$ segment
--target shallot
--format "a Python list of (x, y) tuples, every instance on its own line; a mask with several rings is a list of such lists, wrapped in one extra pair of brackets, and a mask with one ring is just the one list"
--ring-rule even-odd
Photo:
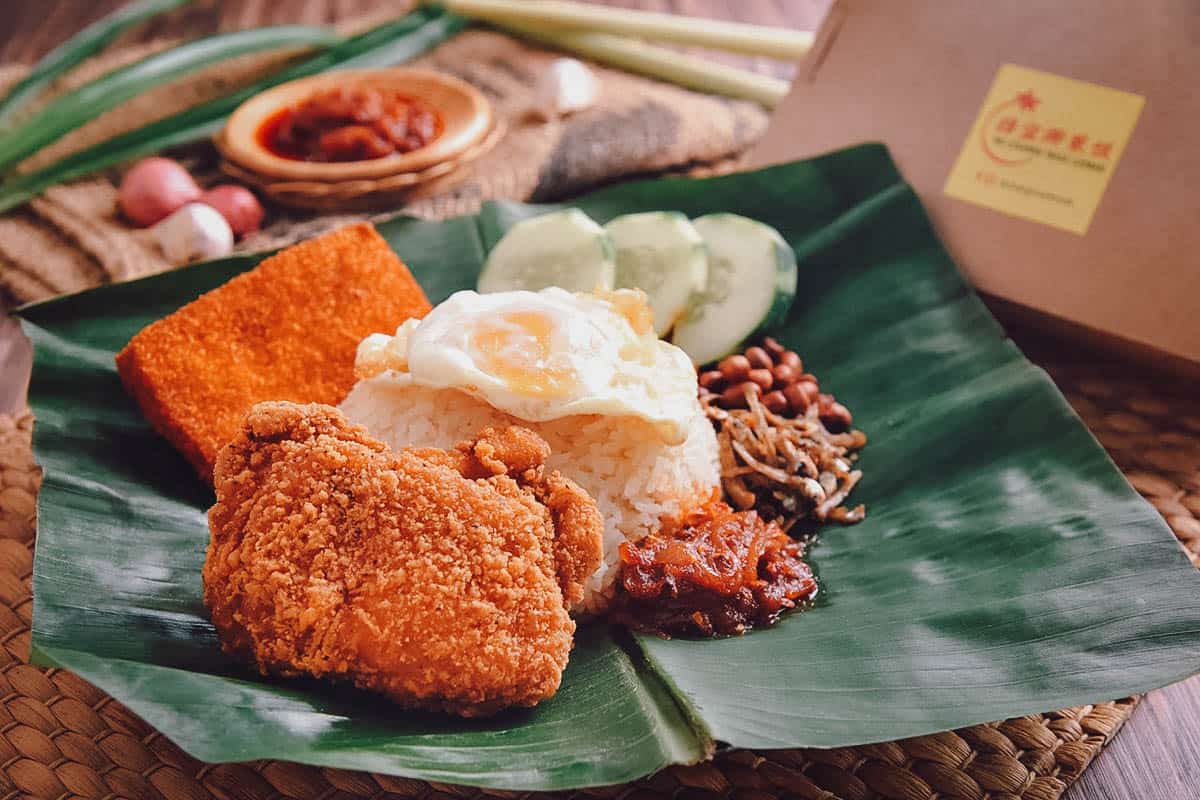
[(259, 229), (264, 215), (263, 207), (253, 193), (244, 187), (233, 184), (222, 184), (214, 187), (203, 193), (199, 201), (217, 210), (229, 224), (236, 236), (241, 236)]
[(149, 227), (163, 220), (187, 204), (200, 198), (201, 190), (187, 170), (175, 161), (160, 157), (151, 157), (138, 162), (124, 176), (118, 192), (118, 200), (121, 211), (132, 223), (140, 227)]

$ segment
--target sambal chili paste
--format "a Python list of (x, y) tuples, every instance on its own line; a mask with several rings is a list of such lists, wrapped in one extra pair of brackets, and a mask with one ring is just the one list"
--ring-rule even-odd
[(441, 131), (441, 121), (436, 111), (427, 104), (396, 91), (367, 87), (323, 89), (297, 105), (280, 110), (265, 121), (258, 133), (260, 145), (276, 155), (288, 159), (315, 162), (343, 162), (376, 159), (396, 153), (407, 153), (429, 144)]
[(724, 502), (712, 501), (679, 521), (635, 543), (621, 544), (622, 580), (615, 611), (616, 620), (634, 628), (666, 635), (731, 635), (773, 623), (782, 612), (814, 598), (818, 587), (810, 567), (802, 560), (803, 545), (789, 537), (777, 523), (764, 521), (753, 511), (735, 511)]

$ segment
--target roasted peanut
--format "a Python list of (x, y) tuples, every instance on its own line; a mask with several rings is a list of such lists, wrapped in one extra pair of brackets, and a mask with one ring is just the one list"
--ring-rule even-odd
[(800, 373), (792, 367), (786, 364), (779, 364), (772, 369), (775, 380), (775, 386), (781, 389), (797, 381)]
[(789, 406), (789, 402), (783, 392), (777, 390), (767, 393), (762, 399), (763, 404), (771, 413), (780, 414), (786, 412)]
[(728, 409), (747, 407), (746, 390), (756, 393), (771, 412), (786, 416), (801, 416), (815, 405), (816, 414), (831, 431), (839, 432), (849, 429), (851, 418), (848, 410), (830, 395), (821, 393), (818, 380), (814, 375), (804, 372), (801, 357), (771, 337), (764, 337), (759, 345), (748, 347), (744, 353), (731, 355), (722, 360), (716, 368), (698, 375), (701, 396), (712, 397), (711, 402)]
[(817, 402), (820, 394), (818, 384), (812, 380), (805, 380), (803, 376), (795, 385), (805, 394), (809, 404)]
[(729, 387), (722, 394), (720, 399), (722, 407), (729, 408), (745, 408), (748, 404), (746, 392), (748, 391), (755, 394), (759, 394), (761, 390), (757, 384), (747, 381), (748, 382), (739, 383)]
[(757, 369), (769, 369), (776, 363), (764, 348), (755, 346), (750, 348), (745, 351), (745, 355), (752, 368)]
[(772, 337), (764, 337), (762, 347), (775, 358), (777, 359), (786, 352), (786, 348), (775, 339)]
[(734, 381), (740, 381), (745, 380), (751, 368), (750, 363), (746, 356), (737, 354), (726, 357), (719, 363), (718, 369), (727, 380)]
[(789, 384), (782, 391), (792, 411), (797, 414), (801, 414), (805, 412), (811, 403), (807, 393), (799, 384)]
[(819, 393), (818, 385), (810, 381), (800, 381), (789, 386), (784, 389), (785, 395), (788, 399), (791, 406), (798, 414), (805, 412), (811, 405), (817, 402)]
[(770, 390), (774, 383), (775, 378), (769, 369), (759, 368), (751, 370), (748, 374), (748, 379), (764, 391)]
[(823, 424), (832, 432), (841, 432), (848, 429), (852, 421), (852, 417), (848, 409), (843, 405), (835, 401), (831, 401), (826, 408), (821, 409), (819, 416)]

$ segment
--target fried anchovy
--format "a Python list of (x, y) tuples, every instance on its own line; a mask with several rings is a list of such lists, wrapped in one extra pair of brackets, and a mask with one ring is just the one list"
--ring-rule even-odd
[(722, 484), (732, 503), (740, 509), (754, 508), (767, 519), (776, 519), (788, 531), (800, 520), (831, 521), (852, 525), (865, 517), (865, 507), (846, 508), (843, 504), (862, 477), (861, 471), (851, 467), (867, 437), (859, 429), (836, 434), (828, 431), (819, 419), (815, 405), (803, 416), (792, 418), (783, 417), (768, 410), (755, 393), (747, 392), (745, 409), (721, 409), (711, 397), (703, 397), (700, 401), (717, 432)]

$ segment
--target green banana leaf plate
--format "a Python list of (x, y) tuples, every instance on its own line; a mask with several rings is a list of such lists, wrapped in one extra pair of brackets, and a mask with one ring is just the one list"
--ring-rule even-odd
[[(894, 739), (1142, 692), (1200, 672), (1200, 580), (1160, 517), (1135, 494), (1050, 381), (1005, 336), (941, 247), (917, 198), (880, 145), (866, 145), (803, 162), (706, 180), (666, 179), (614, 186), (574, 202), (600, 222), (626, 212), (673, 208), (693, 216), (725, 210), (763, 220), (780, 230), (799, 256), (800, 289), (788, 321), (776, 332), (851, 409), (870, 439), (860, 464), (866, 476), (852, 498), (869, 509), (861, 525), (826, 528), (810, 554), (823, 586), (817, 607), (740, 638), (700, 642), (632, 636), (596, 623), (582, 626), (559, 694), (536, 708), (476, 721), (400, 711), (364, 693), (306, 680), (266, 680), (222, 655), (201, 601), (200, 570), (208, 537), (205, 514), (213, 498), (176, 453), (152, 432), (118, 382), (112, 356), (137, 330), (254, 265), (261, 255), (232, 258), (26, 307), (20, 312), (36, 350), (31, 389), (36, 457), (45, 471), (34, 577), (33, 658), (39, 664), (69, 668), (117, 698), (200, 760), (233, 761), (271, 758), (505, 789), (547, 790), (626, 782), (668, 765), (703, 760), (718, 744), (744, 748), (835, 747)], [(473, 216), (438, 222), (396, 217), (379, 228), (436, 302), (473, 284), (486, 252), (512, 223), (558, 206), (496, 203)]]

